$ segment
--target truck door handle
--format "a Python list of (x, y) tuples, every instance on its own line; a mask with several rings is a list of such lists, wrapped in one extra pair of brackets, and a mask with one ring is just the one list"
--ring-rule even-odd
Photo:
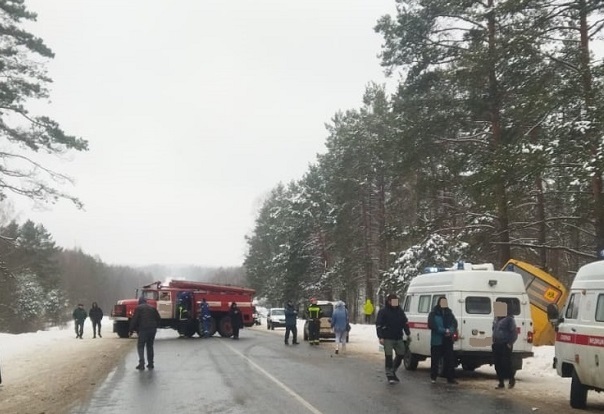
[(479, 334), (484, 335), (485, 333), (485, 331), (479, 331)]
[(576, 328), (571, 328), (572, 333), (573, 332), (576, 332)]

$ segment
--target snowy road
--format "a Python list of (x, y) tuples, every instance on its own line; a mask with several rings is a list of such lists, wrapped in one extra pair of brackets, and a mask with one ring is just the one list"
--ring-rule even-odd
[(281, 335), (259, 329), (245, 329), (239, 341), (215, 337), (207, 340), (176, 338), (174, 331), (161, 331), (156, 342), (156, 370), (139, 372), (134, 369), (137, 363), (136, 352), (131, 352), (95, 392), (89, 402), (74, 409), (71, 414), (164, 413), (174, 412), (189, 413), (311, 413), (319, 414), (360, 413), (468, 413), (531, 413), (531, 407), (523, 402), (486, 395), (442, 383), (432, 385), (423, 372), (400, 372), (401, 384), (386, 385), (381, 363), (353, 354), (334, 356), (331, 344), (324, 343), (318, 347), (312, 347), (305, 343), (295, 346), (284, 347)]

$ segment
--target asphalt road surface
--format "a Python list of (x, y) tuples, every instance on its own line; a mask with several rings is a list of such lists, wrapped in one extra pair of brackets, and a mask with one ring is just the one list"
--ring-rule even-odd
[(383, 370), (383, 359), (367, 358), (362, 355), (333, 355), (333, 345), (324, 343), (316, 348), (304, 342), (296, 346), (283, 344), (282, 336), (258, 329), (244, 329), (238, 340), (215, 337), (207, 339), (179, 339), (174, 331), (160, 331), (155, 346), (155, 370), (138, 372), (135, 368), (138, 359), (136, 351), (131, 352), (96, 390), (90, 401), (72, 410), (72, 414), (175, 413), (238, 413), (247, 414), (286, 413), (290, 414), (407, 413), (488, 414), (501, 413), (530, 413), (532, 409), (528, 403), (486, 395), (443, 382), (432, 385), (425, 372), (411, 372), (399, 369), (400, 384), (390, 385), (386, 382)]

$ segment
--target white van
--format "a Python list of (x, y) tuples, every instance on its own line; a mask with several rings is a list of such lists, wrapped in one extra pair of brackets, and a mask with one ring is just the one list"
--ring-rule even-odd
[(604, 391), (604, 366), (599, 365), (601, 360), (604, 365), (604, 261), (598, 261), (581, 267), (576, 275), (572, 285), (569, 297), (563, 314), (559, 315), (556, 308), (551, 316), (557, 326), (555, 349), (554, 365), (559, 375), (563, 377), (572, 377), (570, 396), (570, 405), (574, 408), (586, 408), (587, 390)]
[(408, 318), (411, 335), (410, 347), (404, 359), (405, 369), (415, 370), (419, 362), (431, 356), (430, 348), (431, 331), (428, 327), (428, 316), (441, 296), (446, 297), (449, 307), (458, 321), (458, 331), (454, 336), (454, 349), (457, 365), (461, 364), (463, 369), (471, 371), (484, 364), (494, 365), (492, 350), (492, 324), (494, 319), (493, 302), (504, 301), (513, 312), (518, 332), (518, 338), (514, 346), (512, 359), (514, 370), (522, 369), (522, 358), (533, 357), (532, 346), (533, 335), (530, 305), (522, 277), (519, 273), (504, 271), (495, 271), (492, 264), (473, 265), (468, 263), (461, 263), (453, 269), (434, 269), (411, 280), (404, 301), (404, 310)]

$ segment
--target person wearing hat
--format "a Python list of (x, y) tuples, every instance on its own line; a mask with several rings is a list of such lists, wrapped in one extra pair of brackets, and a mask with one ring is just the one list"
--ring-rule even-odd
[(440, 360), (442, 359), (443, 363), (443, 375), (446, 377), (449, 384), (457, 384), (454, 373), (455, 365), (455, 356), (453, 348), (455, 335), (456, 335), (458, 324), (456, 319), (448, 305), (446, 297), (442, 295), (428, 316), (428, 327), (431, 331), (431, 338), (430, 342), (431, 348), (431, 366), (430, 375), (432, 383), (436, 383), (439, 371)]
[(290, 301), (288, 301), (285, 308), (284, 312), (285, 316), (285, 337), (284, 339), (285, 345), (289, 345), (289, 337), (291, 331), (293, 341), (292, 342), (293, 346), (299, 344), (297, 340), (297, 310), (295, 310), (293, 303)]
[[(399, 300), (397, 294), (388, 294), (386, 301), (386, 306), (379, 310), (376, 320), (376, 330), (380, 345), (383, 346), (385, 357), (385, 371), (388, 382), (392, 384), (399, 382), (395, 371), (400, 367), (407, 345), (403, 339), (403, 331), (407, 336), (409, 342), (410, 338), (410, 332), (406, 315), (399, 305)], [(396, 353), (396, 357), (393, 361), (393, 353)]]
[(147, 353), (147, 369), (154, 369), (154, 341), (158, 327), (160, 326), (161, 318), (156, 308), (149, 305), (144, 297), (140, 297), (138, 301), (138, 306), (136, 307), (130, 323), (130, 336), (135, 330), (138, 335), (137, 348), (139, 359), (139, 363), (136, 368), (138, 370), (145, 370), (145, 363), (144, 352), (146, 347)]
[(309, 321), (308, 328), (309, 332), (308, 336), (310, 345), (319, 345), (320, 323), (320, 319), (322, 315), (322, 311), (320, 307), (319, 307), (315, 298), (310, 298), (310, 304), (307, 310)]
[(75, 324), (75, 328), (76, 338), (83, 339), (83, 330), (84, 322), (88, 316), (84, 308), (84, 305), (80, 303), (77, 307), (73, 312), (73, 317)]

